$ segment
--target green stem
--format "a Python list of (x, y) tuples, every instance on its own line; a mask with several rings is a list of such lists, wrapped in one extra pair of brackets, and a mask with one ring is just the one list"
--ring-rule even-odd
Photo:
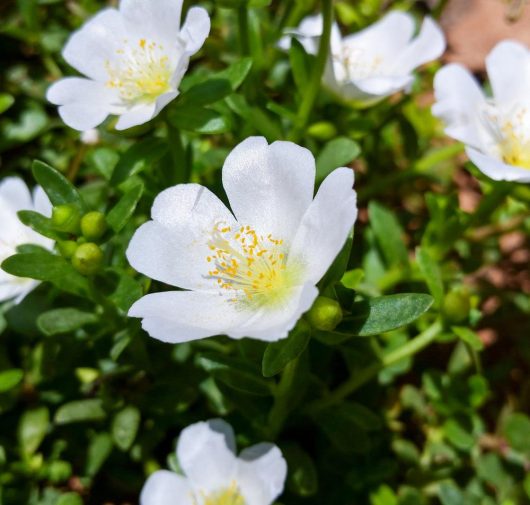
[(248, 56), (250, 53), (250, 45), (249, 28), (248, 11), (247, 7), (239, 7), (237, 10), (238, 23), (239, 29), (240, 45), (242, 56)]
[(330, 42), (333, 19), (333, 4), (332, 0), (322, 0), (323, 8), (323, 32), (320, 40), (318, 54), (308, 86), (301, 103), (298, 112), (298, 122), (290, 138), (291, 141), (297, 142), (305, 130), (316, 99), (321, 86), (322, 77), (329, 55)]
[(478, 208), (474, 213), (470, 215), (465, 224), (466, 228), (482, 224), (489, 219), (490, 215), (501, 205), (507, 196), (513, 189), (513, 183), (507, 182), (499, 182), (494, 182), (493, 189), (486, 195), (482, 199)]
[(438, 320), (416, 337), (397, 349), (389, 352), (383, 355), (380, 360), (363, 369), (324, 398), (315, 402), (307, 408), (311, 412), (315, 412), (329, 406), (340, 402), (373, 378), (382, 370), (406, 358), (413, 356), (431, 343), (438, 335), (442, 329), (442, 323)]
[(274, 404), (269, 414), (268, 433), (271, 439), (275, 439), (280, 432), (290, 411), (290, 405), (292, 401), (291, 394), (290, 395), (295, 379), (300, 357), (298, 357), (287, 364), (282, 373), (282, 377), (276, 389)]
[(185, 149), (180, 131), (168, 121), (166, 121), (167, 131), (167, 138), (170, 156), (173, 162), (173, 168), (175, 171), (176, 176), (174, 180), (175, 183), (185, 183), (189, 182), (189, 177), (190, 175), (187, 162)]

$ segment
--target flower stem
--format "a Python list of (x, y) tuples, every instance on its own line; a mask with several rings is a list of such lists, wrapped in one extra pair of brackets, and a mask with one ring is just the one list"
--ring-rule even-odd
[(332, 25), (333, 23), (333, 4), (332, 0), (322, 0), (323, 20), (323, 32), (320, 40), (318, 53), (308, 87), (300, 105), (297, 116), (298, 120), (294, 130), (290, 138), (291, 141), (297, 142), (305, 130), (316, 99), (321, 86), (322, 77), (327, 61), (329, 54)]
[(431, 343), (438, 335), (442, 329), (441, 321), (437, 320), (423, 332), (399, 348), (389, 352), (383, 355), (380, 360), (363, 369), (324, 398), (315, 402), (307, 408), (309, 412), (314, 412), (339, 402), (343, 400), (377, 375), (382, 370), (406, 358), (413, 356)]
[(248, 8), (246, 7), (238, 7), (237, 12), (239, 31), (240, 45), (242, 56), (248, 56), (250, 53), (250, 42), (249, 31)]

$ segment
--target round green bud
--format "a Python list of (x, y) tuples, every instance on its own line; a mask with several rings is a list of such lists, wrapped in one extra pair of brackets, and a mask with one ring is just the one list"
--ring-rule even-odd
[(448, 320), (453, 323), (460, 323), (466, 320), (469, 316), (470, 308), (471, 310), (470, 294), (466, 288), (459, 287), (452, 290), (445, 296), (443, 304), (443, 312)]
[(103, 253), (100, 247), (96, 243), (88, 242), (78, 246), (71, 260), (74, 267), (77, 271), (84, 275), (93, 275), (99, 271), (103, 263)]
[(331, 122), (322, 121), (310, 125), (307, 131), (309, 135), (320, 140), (328, 140), (335, 137), (337, 133), (335, 126)]
[(57, 242), (57, 247), (60, 253), (64, 258), (69, 259), (73, 256), (78, 246), (76, 242), (72, 240), (64, 240), (66, 241), (61, 241)]
[(107, 225), (104, 214), (95, 210), (84, 215), (81, 219), (81, 231), (83, 235), (87, 240), (91, 241), (95, 241), (101, 238), (107, 229)]
[(72, 474), (72, 468), (70, 463), (66, 461), (60, 460), (50, 462), (47, 471), (49, 480), (54, 483), (58, 483), (63, 482), (70, 478)]
[(80, 225), (81, 215), (79, 210), (75, 204), (62, 204), (54, 207), (52, 211), (52, 226), (59, 231), (65, 232), (76, 235), (80, 233)]
[(319, 296), (314, 303), (312, 307), (306, 315), (307, 321), (316, 329), (327, 331), (331, 331), (335, 329), (342, 320), (343, 316), (342, 310), (339, 303), (335, 300), (331, 299), (327, 297)]

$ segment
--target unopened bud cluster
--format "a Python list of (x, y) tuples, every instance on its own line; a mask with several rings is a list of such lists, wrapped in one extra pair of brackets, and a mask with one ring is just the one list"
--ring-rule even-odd
[(101, 212), (93, 211), (83, 214), (77, 205), (72, 204), (54, 206), (51, 219), (54, 229), (68, 235), (66, 239), (57, 242), (57, 246), (60, 253), (64, 258), (70, 260), (75, 269), (84, 275), (94, 275), (99, 271), (103, 263), (103, 252), (97, 242), (101, 240), (107, 229), (106, 217)]

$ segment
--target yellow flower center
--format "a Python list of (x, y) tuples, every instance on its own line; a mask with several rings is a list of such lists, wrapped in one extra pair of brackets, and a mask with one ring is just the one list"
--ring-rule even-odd
[(245, 502), (238, 489), (236, 485), (232, 484), (229, 488), (205, 496), (202, 505), (245, 505)]
[(209, 277), (215, 281), (220, 289), (234, 294), (230, 301), (250, 303), (262, 306), (272, 306), (279, 305), (284, 302), (289, 291), (295, 284), (298, 276), (295, 268), (287, 266), (287, 257), (283, 240), (275, 238), (270, 234), (266, 236), (260, 235), (250, 226), (241, 226), (235, 230), (228, 226), (215, 225), (209, 244), (210, 254), (206, 259), (212, 266), (208, 273)]
[(530, 139), (524, 138), (521, 134), (517, 132), (513, 122), (507, 122), (502, 129), (502, 140), (499, 145), (503, 161), (511, 165), (517, 166), (521, 168), (530, 169)]
[(114, 64), (108, 61), (105, 66), (110, 77), (106, 83), (107, 87), (117, 89), (123, 101), (131, 103), (151, 103), (164, 93), (171, 91), (171, 83), (172, 71), (169, 59), (165, 53), (162, 45), (145, 39), (139, 39), (136, 45), (130, 44), (125, 40), (124, 48), (118, 50), (118, 61)]

